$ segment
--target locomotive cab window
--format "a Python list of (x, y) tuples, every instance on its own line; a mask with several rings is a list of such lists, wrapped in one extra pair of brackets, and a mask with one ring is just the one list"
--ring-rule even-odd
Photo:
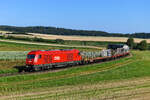
[(27, 58), (30, 59), (34, 59), (35, 57), (35, 55), (33, 54), (31, 55), (27, 55)]
[(79, 55), (81, 55), (80, 51), (78, 54)]
[(42, 56), (40, 55), (38, 57), (40, 60)]

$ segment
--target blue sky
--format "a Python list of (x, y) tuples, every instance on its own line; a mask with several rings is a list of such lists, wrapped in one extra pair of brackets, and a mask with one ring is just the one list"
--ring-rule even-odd
[(5, 25), (26, 26), (52, 26), (65, 28), (78, 29), (94, 30), (98, 30), (116, 33), (120, 32), (123, 33), (144, 32), (150, 32), (150, 0), (1, 0), (0, 3), (0, 25)]

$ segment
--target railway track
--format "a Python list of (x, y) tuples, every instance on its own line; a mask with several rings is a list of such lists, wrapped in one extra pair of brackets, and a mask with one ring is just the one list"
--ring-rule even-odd
[[(69, 68), (76, 67), (83, 67), (87, 65), (99, 64), (100, 63), (110, 62), (116, 60), (118, 60), (125, 57), (132, 57), (131, 53), (130, 55), (126, 55), (122, 57), (119, 57), (115, 59), (107, 60), (105, 59), (104, 61), (100, 61), (92, 63), (89, 63), (81, 65), (69, 66), (59, 68), (57, 67), (47, 70), (38, 71), (32, 72), (27, 72), (21, 71), (23, 72), (12, 73), (0, 74), (0, 77), (14, 76), (19, 75), (33, 74), (38, 74), (52, 72), (56, 72), (64, 70)], [(113, 68), (112, 66), (111, 68), (107, 68), (108, 70)]]

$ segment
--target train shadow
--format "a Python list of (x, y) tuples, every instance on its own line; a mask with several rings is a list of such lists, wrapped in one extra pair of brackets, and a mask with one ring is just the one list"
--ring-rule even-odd
[(25, 71), (25, 68), (27, 67), (23, 66), (15, 66), (13, 67), (19, 71), (17, 72), (21, 72)]

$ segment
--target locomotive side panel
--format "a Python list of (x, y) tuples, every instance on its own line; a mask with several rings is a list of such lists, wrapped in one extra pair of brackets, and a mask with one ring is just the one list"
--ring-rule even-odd
[[(33, 56), (33, 55), (35, 56), (31, 58), (33, 59), (28, 58), (26, 59), (26, 63), (27, 67), (30, 67), (30, 69), (38, 70), (47, 69), (54, 67), (60, 66), (63, 65), (74, 65), (74, 63), (77, 64), (81, 61), (81, 55), (78, 54), (80, 54), (78, 50), (72, 49), (74, 50), (61, 50), (45, 51), (34, 51), (36, 52), (31, 51), (28, 55), (29, 56)], [(33, 60), (32, 61), (32, 66), (31, 64), (29, 65), (30, 60)]]

